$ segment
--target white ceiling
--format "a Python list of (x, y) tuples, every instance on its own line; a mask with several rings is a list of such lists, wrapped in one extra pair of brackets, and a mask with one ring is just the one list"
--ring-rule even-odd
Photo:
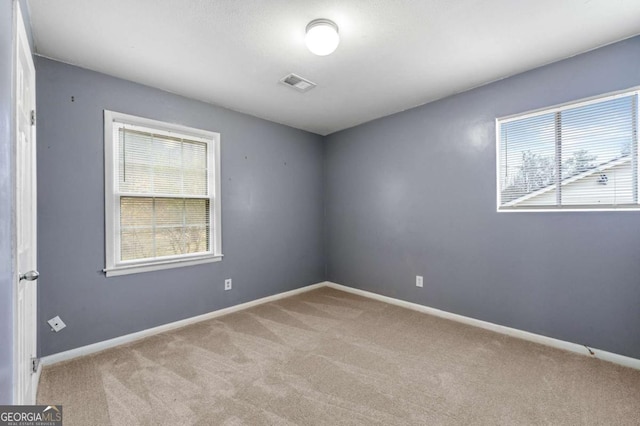
[[(29, 0), (36, 54), (162, 89), (323, 135), (419, 105), (638, 34), (640, 30), (640, 0), (181, 0)], [(325, 57), (313, 56), (304, 45), (305, 25), (314, 18), (329, 18), (340, 27), (341, 42), (335, 53)], [(277, 82), (291, 71), (316, 83), (317, 87), (306, 93), (300, 93)]]

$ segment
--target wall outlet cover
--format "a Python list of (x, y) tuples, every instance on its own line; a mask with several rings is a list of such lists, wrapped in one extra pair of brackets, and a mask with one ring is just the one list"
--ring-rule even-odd
[(233, 289), (232, 288), (232, 279), (225, 279), (224, 286), (225, 291)]
[(51, 326), (51, 330), (55, 332), (59, 332), (60, 331), (66, 327), (66, 325), (59, 316), (57, 316), (47, 321), (50, 326)]
[(423, 276), (416, 276), (416, 286), (422, 288), (423, 286)]

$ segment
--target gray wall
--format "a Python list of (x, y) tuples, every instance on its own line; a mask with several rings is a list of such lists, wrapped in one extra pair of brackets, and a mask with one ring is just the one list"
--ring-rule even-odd
[[(323, 191), (323, 140), (319, 136), (97, 73), (37, 57), (38, 154), (39, 262), (41, 277), (39, 281), (39, 353), (43, 356), (141, 330), (322, 281), (324, 277), (322, 197)], [(217, 263), (109, 278), (98, 271), (104, 267), (103, 108), (214, 131), (221, 133), (222, 186), (222, 232), (224, 260)], [(59, 333), (50, 332), (45, 320), (59, 314), (68, 327)], [(233, 278), (233, 291), (223, 292), (224, 278)]]
[[(524, 213), (496, 213), (496, 183), (495, 118), (640, 85), (640, 36), (516, 76), (486, 86), (331, 135), (326, 138), (325, 184), (327, 280), (472, 317), (630, 356), (640, 358), (640, 212)], [(415, 275), (424, 275), (424, 289), (415, 288)]]
[(13, 235), (12, 212), (13, 207), (12, 142), (13, 129), (12, 114), (12, 87), (13, 59), (12, 55), (13, 45), (12, 39), (13, 21), (13, 1), (3, 0), (0, 4), (0, 404), (10, 404), (12, 400), (13, 350), (13, 254), (12, 247)]

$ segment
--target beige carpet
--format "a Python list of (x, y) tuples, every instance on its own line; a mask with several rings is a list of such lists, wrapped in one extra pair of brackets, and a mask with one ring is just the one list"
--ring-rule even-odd
[(111, 350), (44, 369), (38, 395), (39, 404), (63, 404), (64, 425), (337, 425), (530, 424), (600, 424), (623, 425), (640, 424), (640, 372), (478, 329), (327, 288), (324, 288), (183, 328)]

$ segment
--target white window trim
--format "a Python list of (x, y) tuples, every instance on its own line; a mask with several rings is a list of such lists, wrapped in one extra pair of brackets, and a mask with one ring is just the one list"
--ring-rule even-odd
[[(103, 271), (107, 277), (138, 273), (215, 262), (222, 260), (221, 216), (220, 134), (217, 133), (106, 110), (104, 110), (105, 200), (105, 248), (106, 266)], [(114, 124), (125, 124), (129, 126), (142, 126), (167, 135), (174, 135), (178, 133), (206, 143), (208, 147), (208, 180), (214, 184), (209, 189), (210, 208), (211, 250), (205, 254), (201, 253), (168, 257), (155, 260), (144, 259), (135, 261), (118, 261), (120, 246), (119, 241), (120, 225), (118, 199), (126, 193), (116, 193), (118, 175), (117, 173), (118, 145), (114, 140)]]
[[(541, 108), (527, 112), (495, 118), (496, 158), (496, 211), (499, 213), (517, 213), (548, 212), (595, 212), (614, 211), (619, 212), (624, 211), (631, 212), (640, 210), (640, 193), (639, 196), (638, 205), (632, 206), (627, 205), (618, 207), (596, 207), (591, 205), (580, 208), (574, 207), (553, 206), (516, 208), (506, 208), (502, 206), (501, 199), (500, 173), (501, 167), (500, 144), (501, 124), (545, 114), (559, 112), (569, 109), (579, 107), (636, 94), (639, 98), (637, 116), (640, 121), (640, 86), (636, 86), (631, 88), (585, 98), (578, 100), (564, 103), (549, 107)], [(638, 136), (639, 141), (636, 145), (636, 157), (640, 163), (640, 134)], [(640, 164), (638, 166), (638, 188), (640, 188)]]

